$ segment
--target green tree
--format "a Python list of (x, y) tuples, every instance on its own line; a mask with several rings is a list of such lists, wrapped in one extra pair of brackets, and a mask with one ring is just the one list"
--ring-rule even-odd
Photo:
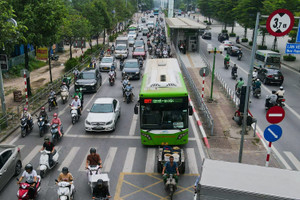
[(211, 19), (213, 14), (213, 5), (211, 1), (203, 0), (198, 0), (198, 6), (200, 10), (200, 13), (207, 18), (208, 18), (209, 23), (211, 23)]

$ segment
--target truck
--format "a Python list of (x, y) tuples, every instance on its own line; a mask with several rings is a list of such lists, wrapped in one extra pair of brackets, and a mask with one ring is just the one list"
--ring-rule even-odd
[(194, 199), (200, 200), (204, 199), (215, 200), (278, 200), (291, 200), (300, 199), (300, 172), (298, 171), (252, 165), (239, 163), (235, 163), (217, 160), (204, 159), (201, 170), (200, 180), (197, 185), (197, 193)]
[(119, 57), (127, 58), (128, 56), (129, 51), (128, 50), (128, 37), (117, 37), (115, 44), (116, 43), (115, 51), (114, 53), (116, 58), (121, 58)]

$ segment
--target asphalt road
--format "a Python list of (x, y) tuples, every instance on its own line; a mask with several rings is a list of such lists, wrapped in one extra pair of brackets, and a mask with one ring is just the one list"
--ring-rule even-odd
[[(131, 82), (134, 87), (135, 102), (128, 104), (122, 101), (121, 80), (121, 72), (118, 65), (116, 84), (112, 86), (109, 85), (107, 73), (102, 73), (102, 85), (96, 94), (85, 94), (84, 109), (79, 122), (74, 125), (71, 124), (71, 118), (67, 104), (63, 105), (61, 101), (58, 101), (58, 107), (48, 114), (51, 120), (54, 112), (58, 112), (63, 124), (65, 134), (61, 141), (59, 141), (56, 147), (59, 153), (59, 164), (46, 175), (41, 184), (41, 189), (38, 200), (53, 200), (57, 199), (57, 186), (54, 184), (60, 172), (62, 167), (67, 166), (74, 177), (74, 184), (76, 189), (75, 198), (81, 200), (91, 199), (91, 194), (90, 189), (87, 184), (87, 175), (84, 167), (87, 155), (91, 147), (95, 147), (100, 155), (104, 164), (103, 171), (108, 173), (110, 180), (110, 191), (113, 198), (117, 200), (142, 199), (152, 200), (157, 199), (168, 199), (166, 192), (164, 190), (161, 175), (157, 173), (156, 166), (156, 155), (158, 152), (158, 147), (149, 147), (141, 145), (139, 130), (139, 122), (138, 117), (134, 115), (133, 109), (136, 102), (140, 87), (141, 80), (132, 80)], [(90, 108), (95, 99), (101, 97), (113, 97), (117, 99), (121, 102), (121, 117), (117, 123), (115, 132), (91, 133), (86, 133), (84, 129), (84, 121), (88, 114), (86, 110)], [(202, 148), (195, 122), (191, 116), (190, 126), (189, 143), (183, 146), (186, 152), (187, 159), (186, 168), (186, 173), (180, 176), (179, 183), (179, 187), (173, 199), (181, 200), (185, 198), (192, 198), (193, 194), (192, 186), (200, 169), (203, 157), (200, 156)], [(24, 138), (20, 138), (20, 130), (7, 139), (6, 143), (18, 145), (21, 150), (21, 154), (24, 166), (30, 162), (37, 169), (39, 162), (39, 150), (43, 143), (43, 138), (39, 137), (36, 123), (33, 132)], [(0, 193), (0, 199), (15, 199), (18, 188), (14, 177)], [(71, 94), (74, 92), (74, 88), (70, 88)]]
[[(299, 103), (300, 95), (299, 91), (300, 87), (300, 73), (290, 69), (282, 65), (281, 70), (285, 78), (282, 86), (284, 87), (285, 91), (286, 106), (284, 107), (285, 113), (285, 117), (283, 121), (277, 125), (282, 126), (283, 133), (282, 137), (277, 141), (273, 143), (277, 150), (287, 163), (284, 163), (287, 168), (296, 170), (300, 170), (300, 158), (299, 145), (300, 137), (299, 132), (300, 126), (299, 122), (300, 118), (300, 108)], [(266, 95), (270, 95), (272, 90), (279, 90), (279, 85), (266, 85), (262, 84), (262, 94), (260, 99), (253, 97), (252, 93), (250, 94), (251, 102), (249, 109), (254, 116), (258, 121), (258, 125), (262, 133), (269, 124), (266, 119), (266, 111), (264, 106)], [(243, 78), (247, 83), (248, 72), (250, 67), (251, 52), (252, 51), (246, 48), (242, 48), (243, 54), (241, 61), (238, 61), (236, 57), (231, 56), (231, 67), (235, 62), (238, 67), (238, 76)], [(227, 70), (224, 67), (224, 55), (216, 54), (216, 60), (215, 69), (221, 76), (233, 91), (236, 83), (231, 77), (231, 68)], [(213, 63), (213, 54), (207, 54), (207, 44), (212, 44), (213, 47), (219, 47), (220, 43), (217, 39), (218, 32), (214, 32), (214, 28), (212, 28), (212, 40), (203, 40), (201, 37), (200, 46), (201, 50), (208, 59), (211, 64)], [(234, 42), (235, 38), (229, 39)]]

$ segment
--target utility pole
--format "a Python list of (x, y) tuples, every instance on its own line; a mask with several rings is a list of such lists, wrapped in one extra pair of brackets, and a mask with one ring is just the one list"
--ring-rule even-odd
[(51, 65), (51, 47), (50, 45), (48, 52), (48, 57), (49, 67), (50, 79), (50, 83), (52, 83), (52, 72), (51, 68), (52, 70)]
[(6, 106), (5, 97), (4, 90), (3, 79), (2, 74), (2, 70), (0, 67), (0, 90), (1, 102), (2, 112), (2, 116), (5, 116), (6, 114)]

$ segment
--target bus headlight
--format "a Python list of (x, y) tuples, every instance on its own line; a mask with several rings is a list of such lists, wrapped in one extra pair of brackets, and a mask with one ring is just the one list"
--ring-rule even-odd
[(179, 134), (179, 136), (177, 138), (177, 140), (180, 140), (181, 139), (189, 133), (187, 132), (186, 132)]
[(147, 135), (149, 134), (141, 133), (141, 135), (145, 137), (149, 140), (152, 140), (151, 136)]

